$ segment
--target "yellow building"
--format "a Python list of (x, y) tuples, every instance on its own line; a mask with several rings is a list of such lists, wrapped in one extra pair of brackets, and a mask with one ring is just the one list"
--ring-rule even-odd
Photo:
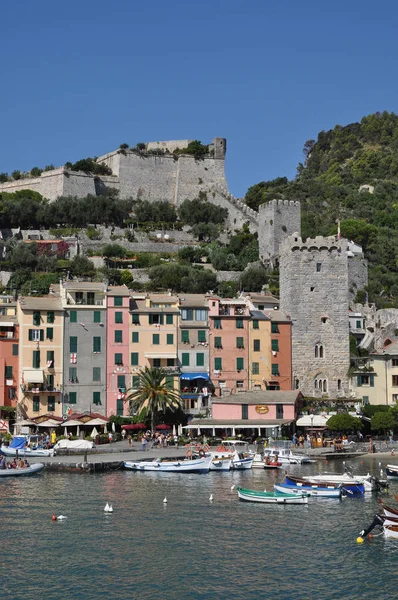
[(175, 389), (179, 389), (179, 377), (180, 369), (178, 364), (177, 347), (178, 322), (179, 316), (179, 300), (177, 296), (158, 294), (137, 295), (132, 296), (130, 303), (130, 362), (132, 377), (132, 388), (136, 388), (138, 384), (138, 371), (144, 368), (162, 367), (169, 374), (167, 383)]
[(20, 382), (18, 394), (18, 401), (23, 413), (30, 418), (48, 415), (62, 417), (63, 358), (63, 347), (64, 313), (60, 299), (51, 295), (43, 297), (20, 297), (18, 304), (18, 318), (20, 330), (19, 341), (19, 353), (20, 367), (19, 372)]
[(398, 340), (385, 346), (382, 350), (372, 353), (368, 359), (363, 359), (362, 364), (358, 364), (351, 382), (352, 388), (357, 399), (362, 399), (363, 404), (380, 405), (395, 405), (398, 401)]
[(271, 380), (271, 321), (262, 311), (252, 309), (250, 312), (251, 318), (249, 322), (249, 389), (254, 390), (267, 389), (268, 382)]

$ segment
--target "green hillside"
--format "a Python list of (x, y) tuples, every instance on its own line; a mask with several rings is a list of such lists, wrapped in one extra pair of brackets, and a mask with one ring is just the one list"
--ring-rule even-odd
[[(320, 132), (316, 141), (308, 139), (303, 148), (304, 162), (298, 164), (296, 180), (289, 181), (284, 177), (256, 184), (249, 189), (246, 195), (246, 203), (255, 210), (262, 203), (275, 198), (295, 199), (302, 201), (302, 236), (329, 235), (337, 232), (336, 221), (340, 218), (342, 235), (361, 244), (369, 263), (369, 302), (375, 302), (379, 307), (398, 306), (398, 116), (393, 113), (382, 112), (364, 117), (360, 123), (354, 123), (343, 127), (338, 125), (333, 130)], [(364, 186), (373, 186), (373, 193), (359, 187)]]

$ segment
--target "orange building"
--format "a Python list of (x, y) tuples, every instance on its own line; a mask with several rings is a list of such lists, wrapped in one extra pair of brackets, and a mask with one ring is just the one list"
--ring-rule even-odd
[(267, 383), (266, 390), (293, 390), (292, 371), (292, 321), (280, 311), (275, 309), (271, 311), (264, 311), (271, 320), (271, 378)]
[(17, 402), (17, 390), (19, 378), (19, 331), (17, 315), (17, 305), (12, 296), (1, 295), (0, 298), (0, 404), (4, 406), (16, 406)]

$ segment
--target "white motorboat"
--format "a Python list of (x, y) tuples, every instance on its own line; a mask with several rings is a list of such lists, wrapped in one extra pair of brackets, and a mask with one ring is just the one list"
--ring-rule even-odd
[(303, 477), (303, 479), (311, 483), (324, 482), (340, 483), (342, 486), (356, 484), (363, 484), (365, 492), (370, 492), (377, 491), (380, 486), (380, 480), (369, 474), (365, 475), (352, 475), (347, 472), (347, 473), (339, 475), (333, 474), (323, 474)]
[(270, 460), (274, 462), (280, 462), (284, 465), (293, 464), (304, 464), (313, 462), (308, 455), (295, 454), (289, 449), (285, 448), (273, 447), (268, 447), (264, 449), (264, 456), (265, 458), (269, 457)]
[(232, 467), (232, 457), (221, 457), (217, 458), (213, 457), (212, 458), (210, 465), (210, 471), (229, 471)]
[(2, 445), (0, 449), (0, 453), (8, 457), (16, 457), (18, 452), (18, 457), (28, 458), (31, 457), (48, 457), (54, 455), (54, 449), (48, 449), (36, 447), (30, 447), (28, 444), (29, 441), (27, 437), (23, 435), (14, 436), (9, 446)]
[(146, 472), (185, 473), (205, 473), (209, 472), (212, 457), (210, 454), (206, 454), (197, 458), (172, 459), (164, 458), (156, 458), (152, 460), (133, 461), (125, 461), (124, 464), (125, 469)]
[(254, 454), (250, 451), (247, 443), (239, 440), (229, 440), (224, 442), (211, 453), (213, 459), (228, 458), (232, 459), (232, 469), (240, 470), (251, 469), (253, 464)]

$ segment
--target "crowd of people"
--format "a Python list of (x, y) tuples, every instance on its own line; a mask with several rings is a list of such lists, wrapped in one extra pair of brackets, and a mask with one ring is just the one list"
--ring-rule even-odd
[(178, 445), (178, 436), (171, 433), (166, 434), (159, 432), (152, 432), (148, 430), (141, 438), (141, 450), (144, 451), (150, 448), (154, 449), (159, 448), (165, 448), (173, 445), (177, 447)]

